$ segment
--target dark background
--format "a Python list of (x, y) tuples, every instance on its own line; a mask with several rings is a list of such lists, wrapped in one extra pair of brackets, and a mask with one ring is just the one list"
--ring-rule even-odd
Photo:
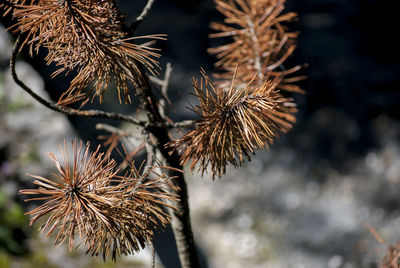
[[(300, 31), (297, 50), (286, 64), (290, 67), (307, 62), (310, 66), (301, 72), (309, 78), (300, 84), (307, 92), (306, 96), (295, 95), (300, 111), (296, 127), (284, 141), (316, 159), (325, 158), (345, 164), (345, 158), (365, 153), (370, 147), (377, 146), (371, 123), (373, 119), (383, 115), (398, 120), (400, 116), (398, 106), (400, 95), (398, 86), (400, 78), (399, 58), (400, 54), (395, 37), (397, 32), (396, 9), (387, 1), (370, 0), (362, 1), (330, 0), (299, 0), (286, 2), (286, 11), (298, 12), (299, 22), (289, 24), (291, 30)], [(140, 28), (138, 34), (163, 33), (168, 34), (168, 41), (161, 44), (162, 51), (161, 66), (165, 66), (165, 62), (171, 62), (177, 73), (170, 91), (191, 91), (189, 77), (180, 76), (180, 72), (198, 77), (200, 67), (212, 72), (214, 59), (205, 52), (207, 48), (215, 45), (217, 41), (208, 39), (208, 35), (211, 31), (208, 26), (211, 21), (222, 20), (221, 16), (214, 8), (213, 1), (161, 1), (155, 4), (148, 18)], [(145, 1), (126, 2), (121, 1), (121, 6), (133, 19)], [(315, 115), (323, 109), (321, 117), (326, 117), (327, 126), (315, 126)], [(311, 141), (307, 140), (301, 133), (316, 132)], [(348, 120), (354, 122), (353, 129), (346, 129)], [(346, 141), (337, 141), (344, 138)]]

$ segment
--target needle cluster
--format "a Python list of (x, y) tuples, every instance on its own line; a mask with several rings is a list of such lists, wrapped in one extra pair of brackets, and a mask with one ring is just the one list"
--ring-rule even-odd
[(276, 85), (270, 82), (265, 82), (259, 86), (255, 87), (250, 84), (242, 87), (235, 87), (235, 77), (229, 89), (214, 86), (209, 77), (203, 72), (203, 77), (200, 82), (193, 80), (195, 95), (199, 100), (200, 104), (192, 109), (202, 118), (196, 124), (194, 129), (188, 132), (181, 138), (170, 143), (169, 147), (182, 151), (181, 162), (184, 166), (189, 160), (193, 160), (190, 168), (194, 169), (197, 164), (203, 173), (210, 164), (213, 177), (220, 176), (226, 172), (226, 166), (230, 163), (237, 167), (246, 159), (250, 160), (250, 156), (255, 150), (269, 145), (282, 132), (287, 132), (295, 121), (295, 117), (289, 111), (295, 108), (295, 104), (291, 102), (291, 99), (282, 97), (275, 89)]
[[(141, 37), (130, 37), (124, 26), (123, 18), (116, 6), (115, 0), (39, 0), (31, 4), (24, 4), (24, 0), (16, 6), (13, 14), (17, 21), (13, 26), (14, 32), (25, 33), (26, 37), (24, 44), (29, 46), (31, 54), (37, 53), (42, 46), (48, 53), (45, 59), (47, 64), (54, 63), (60, 68), (52, 76), (58, 75), (63, 72), (70, 73), (73, 69), (76, 74), (69, 88), (60, 99), (59, 104), (66, 104), (83, 99), (87, 101), (92, 93), (100, 97), (101, 103), (108, 85), (114, 82), (117, 89), (120, 103), (121, 101), (121, 91), (124, 96), (125, 104), (131, 102), (131, 95), (129, 91), (129, 83), (137, 89), (139, 88), (143, 78), (139, 69), (138, 62), (153, 72), (158, 63), (154, 58), (159, 56), (153, 49), (145, 45), (134, 44), (134, 40)], [(163, 39), (162, 35), (150, 35), (141, 38)]]
[(44, 201), (46, 202), (26, 214), (32, 215), (31, 225), (43, 217), (48, 216), (40, 228), (47, 239), (52, 233), (56, 233), (55, 246), (68, 240), (69, 250), (73, 249), (76, 240), (85, 245), (89, 254), (94, 255), (102, 255), (104, 259), (110, 256), (115, 260), (117, 256), (124, 254), (132, 254), (144, 247), (146, 242), (150, 242), (157, 226), (164, 226), (170, 221), (170, 217), (162, 208), (169, 205), (163, 200), (176, 199), (174, 195), (166, 193), (171, 187), (165, 175), (150, 176), (151, 170), (144, 174), (140, 175), (138, 170), (132, 165), (122, 177), (116, 167), (116, 162), (107, 155), (99, 152), (100, 146), (94, 152), (90, 152), (89, 144), (77, 143), (75, 140), (72, 144), (72, 157), (68, 151), (66, 142), (63, 150), (60, 146), (63, 156), (62, 162), (53, 154), (49, 155), (58, 170), (53, 180), (35, 175), (29, 175), (35, 179), (34, 183), (40, 188), (20, 190), (21, 194), (34, 196), (25, 201)]
[(295, 41), (298, 35), (296, 32), (288, 32), (282, 23), (293, 21), (297, 17), (296, 13), (287, 13), (283, 14), (285, 0), (215, 0), (217, 10), (225, 17), (224, 23), (216, 22), (211, 23), (211, 28), (217, 32), (209, 35), (212, 38), (223, 38), (226, 44), (208, 49), (209, 53), (216, 55), (218, 60), (214, 65), (223, 72), (215, 75), (220, 80), (216, 82), (227, 87), (231, 82), (233, 73), (237, 67), (236, 79), (245, 84), (254, 79), (254, 74), (257, 73), (255, 84), (260, 85), (267, 80), (271, 80), (278, 85), (276, 88), (294, 92), (303, 92), (298, 85), (291, 84), (304, 78), (300, 76), (288, 78), (287, 76), (302, 68), (298, 66), (286, 70), (283, 65), (287, 59), (294, 51), (296, 46)]
[(218, 80), (212, 83), (204, 72), (200, 85), (197, 81), (193, 81), (196, 96), (199, 100), (200, 105), (192, 109), (202, 117), (196, 124), (194, 129), (189, 131), (181, 138), (172, 142), (168, 146), (175, 150), (181, 150), (181, 164), (185, 165), (190, 159), (192, 171), (198, 164), (202, 174), (210, 165), (213, 177), (220, 176), (226, 172), (226, 168), (229, 163), (236, 167), (246, 159), (250, 160), (256, 149), (268, 147), (280, 133), (287, 132), (295, 121), (294, 115), (297, 111), (296, 107), (291, 98), (286, 98), (280, 93), (280, 89), (296, 92), (302, 92), (300, 86), (290, 84), (303, 78), (301, 77), (285, 77), (300, 69), (299, 65), (286, 71), (283, 64), (294, 51), (297, 33), (287, 32), (285, 28), (281, 23), (296, 19), (296, 13), (281, 14), (284, 8), (284, 0), (215, 0), (216, 7), (225, 17), (224, 23), (212, 23), (210, 27), (218, 32), (210, 35), (211, 38), (228, 38), (228, 43), (208, 50), (210, 54), (215, 54), (218, 59), (215, 66), (223, 72), (214, 75)]

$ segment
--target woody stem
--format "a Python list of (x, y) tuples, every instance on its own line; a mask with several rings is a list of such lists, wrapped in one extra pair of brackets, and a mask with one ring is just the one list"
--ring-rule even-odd
[[(175, 152), (170, 153), (164, 146), (171, 141), (168, 132), (168, 128), (163, 119), (157, 106), (157, 102), (146, 76), (144, 74), (144, 70), (143, 66), (139, 65), (143, 77), (139, 92), (139, 96), (142, 107), (147, 117), (147, 121), (149, 124), (145, 127), (152, 136), (153, 140), (152, 144), (156, 147), (157, 155), (160, 155), (162, 165), (174, 168), (166, 170), (168, 177), (176, 177), (172, 180), (177, 188), (175, 192), (178, 196), (179, 200), (171, 202), (171, 205), (177, 209), (169, 211), (172, 217), (172, 227), (177, 245), (180, 262), (182, 268), (199, 268), (200, 266), (196, 248), (191, 227), (187, 187), (183, 173), (176, 170), (182, 170), (182, 166), (179, 161), (179, 155)], [(157, 126), (152, 122), (158, 122)]]

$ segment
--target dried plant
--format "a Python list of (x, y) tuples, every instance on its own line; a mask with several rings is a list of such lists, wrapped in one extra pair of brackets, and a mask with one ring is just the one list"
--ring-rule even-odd
[[(88, 144), (73, 142), (72, 161), (64, 143), (63, 161), (59, 161), (53, 154), (49, 154), (58, 171), (54, 180), (31, 174), (38, 189), (21, 190), (22, 194), (34, 196), (26, 201), (46, 201), (28, 214), (33, 216), (31, 224), (47, 216), (40, 228), (47, 238), (54, 233), (56, 246), (67, 240), (71, 250), (78, 241), (86, 247), (88, 254), (114, 258), (120, 255), (133, 253), (151, 241), (155, 228), (169, 224), (170, 218), (182, 268), (195, 268), (200, 267), (191, 227), (186, 183), (181, 170), (192, 159), (192, 171), (196, 166), (203, 173), (210, 165), (213, 178), (225, 173), (228, 164), (238, 166), (260, 148), (268, 147), (280, 133), (287, 132), (295, 121), (296, 107), (292, 99), (282, 96), (280, 89), (297, 92), (303, 91), (293, 83), (303, 77), (289, 77), (301, 67), (297, 66), (286, 70), (283, 64), (294, 51), (297, 33), (288, 32), (281, 23), (296, 19), (295, 13), (281, 14), (285, 0), (216, 0), (217, 8), (226, 18), (224, 23), (212, 23), (212, 28), (218, 32), (210, 36), (231, 38), (231, 43), (208, 50), (220, 60), (215, 65), (223, 72), (215, 76), (219, 79), (213, 83), (203, 70), (200, 82), (193, 79), (195, 94), (201, 104), (191, 108), (201, 117), (196, 121), (173, 122), (168, 116), (169, 99), (167, 93), (172, 67), (167, 63), (164, 80), (155, 77), (158, 67), (156, 50), (145, 44), (135, 44), (136, 39), (163, 39), (163, 35), (132, 36), (135, 30), (146, 17), (155, 0), (149, 0), (133, 24), (128, 28), (116, 6), (116, 0), (10, 0), (0, 0), (0, 6), (6, 13), (12, 10), (14, 23), (10, 29), (18, 35), (10, 59), (11, 75), (17, 84), (40, 103), (53, 110), (71, 116), (105, 118), (133, 124), (141, 130), (130, 133), (104, 124), (101, 129), (111, 133), (104, 143), (110, 147), (106, 154), (100, 152), (100, 148), (90, 153)], [(15, 67), (17, 53), (27, 47), (32, 56), (44, 48), (47, 53), (45, 61), (58, 67), (53, 76), (63, 73), (75, 75), (69, 87), (55, 104), (36, 93), (18, 77)], [(98, 96), (101, 103), (108, 86), (115, 86), (121, 103), (123, 94), (125, 103), (131, 102), (130, 85), (135, 88), (144, 117), (139, 119), (131, 115), (95, 110), (72, 109), (69, 104), (80, 101), (82, 105)], [(125, 152), (124, 161), (118, 166), (109, 155), (122, 139), (139, 139), (140, 146)], [(146, 150), (146, 166), (137, 170), (132, 163), (134, 155)], [(169, 131), (171, 129), (193, 128), (182, 137), (172, 142)], [(161, 94), (155, 94), (151, 82), (160, 87)], [(166, 168), (157, 173), (155, 163)]]
[(283, 97), (280, 93), (279, 89), (297, 92), (303, 92), (300, 87), (289, 83), (297, 81), (303, 77), (284, 78), (288, 75), (298, 70), (300, 65), (288, 70), (284, 70), (283, 63), (294, 52), (297, 33), (287, 32), (281, 22), (290, 21), (296, 18), (296, 13), (289, 13), (281, 15), (285, 1), (271, 0), (216, 0), (217, 9), (225, 16), (225, 23), (212, 23), (210, 27), (220, 32), (209, 35), (213, 38), (230, 37), (233, 42), (214, 48), (210, 48), (209, 52), (216, 55), (218, 59), (216, 66), (224, 72), (215, 75), (218, 80), (214, 82), (215, 87), (203, 71), (204, 82), (199, 85), (197, 81), (192, 82), (200, 105), (192, 109), (202, 117), (196, 124), (195, 128), (179, 139), (170, 143), (169, 147), (173, 150), (179, 149), (182, 153), (181, 160), (182, 166), (192, 159), (192, 171), (198, 163), (202, 174), (210, 163), (213, 177), (224, 174), (228, 163), (238, 166), (258, 148), (262, 148), (271, 144), (280, 132), (287, 132), (295, 121), (294, 113), (297, 111), (292, 99)]
[(271, 80), (278, 85), (278, 89), (296, 92), (303, 92), (298, 85), (291, 84), (304, 78), (300, 76), (288, 78), (287, 77), (301, 68), (297, 66), (287, 70), (283, 67), (284, 62), (294, 51), (296, 46), (295, 43), (298, 33), (294, 32), (287, 32), (285, 27), (282, 23), (291, 21), (296, 19), (297, 15), (294, 13), (281, 14), (284, 8), (285, 0), (215, 0), (217, 10), (225, 16), (224, 24), (215, 22), (211, 24), (211, 28), (219, 32), (210, 34), (210, 38), (230, 38), (228, 43), (208, 50), (210, 54), (215, 54), (218, 59), (215, 66), (224, 72), (214, 75), (220, 80), (215, 83), (228, 87), (231, 82), (233, 73), (237, 67), (236, 81), (245, 84), (254, 79), (254, 74), (257, 73), (254, 85), (259, 86), (267, 80)]
[(54, 175), (55, 181), (40, 176), (29, 175), (35, 179), (34, 184), (39, 185), (38, 189), (21, 190), (20, 194), (36, 196), (25, 200), (30, 201), (38, 200), (47, 202), (26, 214), (32, 215), (31, 224), (48, 214), (50, 216), (40, 228), (47, 239), (53, 232), (57, 232), (54, 244), (59, 245), (67, 239), (70, 251), (74, 246), (74, 241), (78, 239), (87, 246), (87, 253), (94, 255), (102, 254), (105, 260), (110, 254), (114, 260), (117, 256), (134, 252), (144, 247), (146, 242), (151, 241), (155, 227), (164, 226), (170, 221), (170, 216), (162, 210), (164, 206), (171, 207), (162, 200), (176, 198), (173, 194), (166, 193), (171, 186), (164, 175), (150, 176), (151, 170), (141, 175), (132, 164), (127, 172), (122, 176), (118, 175), (119, 171), (116, 167), (116, 162), (107, 155), (99, 152), (100, 146), (94, 152), (90, 152), (89, 143), (84, 147), (82, 142), (73, 141), (72, 146), (72, 160), (65, 143), (62, 151), (63, 161), (58, 160), (54, 154), (49, 155), (57, 169), (58, 173)]
[(250, 161), (250, 156), (258, 148), (262, 148), (272, 143), (275, 137), (281, 132), (287, 132), (296, 120), (289, 108), (293, 109), (295, 105), (287, 98), (283, 98), (275, 89), (275, 85), (268, 81), (256, 88), (251, 87), (251, 83), (245, 87), (235, 88), (235, 77), (228, 90), (214, 86), (209, 77), (204, 73), (200, 83), (193, 79), (193, 84), (195, 91), (195, 96), (199, 99), (200, 105), (192, 108), (201, 118), (196, 124), (195, 128), (181, 138), (170, 143), (169, 146), (174, 150), (180, 148), (183, 152), (181, 158), (182, 166), (192, 159), (191, 169), (195, 168), (196, 164), (200, 165), (199, 169), (204, 172), (210, 163), (213, 176), (225, 174), (227, 164), (230, 163), (237, 167), (247, 157)]
[[(158, 65), (154, 58), (159, 56), (153, 49), (147, 46), (134, 44), (133, 41), (140, 38), (163, 39), (162, 35), (153, 35), (138, 37), (129, 37), (129, 33), (124, 28), (123, 18), (117, 8), (114, 0), (101, 1), (93, 0), (82, 1), (78, 0), (39, 0), (33, 4), (27, 5), (17, 5), (14, 14), (18, 22), (13, 26), (14, 32), (26, 33), (26, 38), (23, 44), (29, 45), (31, 54), (35, 52), (38, 53), (40, 47), (46, 48), (48, 53), (45, 59), (47, 64), (54, 63), (60, 68), (52, 74), (54, 76), (64, 72), (68, 73), (74, 69), (77, 73), (69, 88), (60, 99), (59, 103), (65, 105), (83, 99), (87, 100), (92, 91), (100, 97), (102, 103), (105, 91), (111, 82), (115, 82), (121, 103), (121, 92), (123, 93), (126, 103), (132, 102), (129, 91), (129, 82), (138, 90), (143, 79), (137, 63), (139, 62), (153, 72)], [(89, 92), (83, 93), (88, 86), (90, 88)]]

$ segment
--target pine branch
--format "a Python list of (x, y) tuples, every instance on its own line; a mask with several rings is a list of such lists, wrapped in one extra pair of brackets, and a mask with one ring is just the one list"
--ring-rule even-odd
[(22, 39), (19, 34), (13, 48), (12, 53), (10, 60), (10, 65), (11, 73), (12, 77), (16, 84), (17, 84), (37, 101), (45, 106), (50, 109), (70, 116), (80, 116), (85, 117), (104, 118), (128, 122), (140, 126), (144, 126), (145, 122), (136, 119), (130, 116), (125, 115), (118, 113), (113, 113), (97, 110), (87, 110), (83, 111), (70, 108), (58, 105), (52, 102), (48, 101), (37, 94), (23, 82), (19, 78), (16, 72), (15, 65), (16, 57), (20, 49), (22, 43)]
[(276, 83), (279, 90), (290, 91), (300, 93), (305, 93), (301, 88), (293, 83), (304, 79), (304, 75), (287, 78), (303, 67), (297, 66), (284, 71), (279, 69), (294, 51), (296, 47), (296, 39), (299, 33), (293, 32), (288, 32), (283, 23), (289, 22), (295, 20), (297, 15), (294, 13), (282, 13), (284, 9), (285, 0), (264, 0), (260, 1), (226, 0), (215, 0), (218, 9), (225, 18), (223, 23), (211, 23), (210, 27), (218, 32), (210, 34), (210, 38), (229, 38), (230, 42), (220, 46), (208, 49), (209, 54), (215, 54), (218, 60), (214, 65), (223, 72), (214, 75), (218, 79), (215, 83), (224, 87), (229, 87), (234, 70), (237, 68), (237, 83), (247, 84), (254, 79), (254, 74), (257, 73), (254, 86), (259, 86), (266, 80), (271, 80)]
[(63, 1), (49, 0), (47, 1), (39, 1), (32, 5), (20, 5), (13, 14), (16, 22), (11, 30), (20, 33), (26, 33), (26, 38), (23, 44), (29, 46), (31, 54), (37, 53), (41, 47), (46, 48), (47, 55), (45, 59), (47, 64), (53, 63), (60, 68), (51, 75), (56, 76), (63, 72), (68, 73), (72, 71), (77, 72), (68, 89), (61, 97), (58, 104), (71, 103), (82, 99), (87, 102), (92, 94), (98, 96), (101, 103), (108, 87), (112, 82), (118, 93), (119, 103), (123, 102), (120, 95), (124, 95), (125, 103), (131, 103), (131, 86), (137, 88), (141, 78), (135, 62), (139, 62), (153, 74), (157, 73), (158, 65), (156, 58), (160, 56), (155, 49), (142, 44), (136, 44), (136, 39), (152, 39), (165, 40), (164, 35), (130, 36), (128, 31), (126, 31), (123, 18), (116, 6), (115, 1), (73, 1), (69, 0)]
[(168, 144), (172, 151), (176, 150), (182, 151), (181, 164), (186, 165), (191, 159), (191, 167), (193, 171), (197, 165), (202, 174), (209, 166), (211, 170), (213, 178), (219, 177), (226, 172), (227, 165), (231, 164), (237, 168), (246, 158), (250, 161), (250, 156), (255, 153), (255, 150), (267, 147), (282, 133), (286, 133), (295, 121), (294, 115), (288, 109), (295, 110), (295, 105), (290, 98), (284, 98), (275, 89), (276, 85), (270, 82), (266, 82), (256, 87), (252, 86), (251, 82), (244, 87), (235, 87), (236, 82), (234, 76), (229, 89), (214, 86), (210, 79), (203, 70), (203, 77), (200, 83), (193, 79), (195, 94), (201, 104), (191, 109), (201, 117), (196, 123), (195, 128), (187, 132), (183, 137)]
[[(32, 215), (31, 225), (44, 215), (49, 215), (48, 220), (40, 227), (46, 236), (56, 233), (55, 245), (68, 241), (70, 251), (75, 247), (76, 240), (80, 240), (77, 246), (84, 245), (87, 253), (93, 256), (103, 255), (105, 261), (109, 256), (115, 261), (118, 256), (134, 253), (142, 249), (146, 242), (150, 244), (155, 230), (170, 223), (171, 217), (163, 211), (163, 206), (172, 207), (165, 202), (169, 200), (176, 200), (176, 196), (166, 191), (169, 186), (169, 179), (163, 174), (150, 177), (148, 175), (152, 170), (142, 176), (131, 161), (128, 172), (120, 176), (116, 161), (106, 154), (100, 152), (100, 146), (92, 153), (88, 142), (85, 147), (82, 142), (75, 141), (71, 142), (73, 154), (64, 141), (64, 149), (60, 148), (64, 159), (60, 160), (53, 154), (48, 154), (57, 168), (57, 172), (52, 179), (34, 175), (30, 175), (35, 179), (34, 183), (39, 188), (21, 190), (20, 193), (31, 197), (24, 201), (47, 200), (44, 204), (26, 214)], [(72, 155), (72, 160), (68, 157)]]
[(182, 268), (200, 268), (200, 265), (195, 245), (191, 226), (187, 187), (184, 176), (179, 170), (184, 169), (180, 163), (178, 154), (175, 152), (170, 153), (166, 146), (171, 140), (169, 136), (168, 129), (163, 119), (157, 106), (154, 106), (157, 102), (146, 76), (142, 65), (138, 64), (144, 78), (141, 85), (141, 90), (138, 96), (147, 118), (147, 122), (154, 122), (161, 127), (151, 127), (149, 123), (145, 128), (151, 133), (154, 138), (152, 142), (156, 149), (161, 159), (156, 159), (164, 166), (172, 167), (166, 170), (167, 176), (177, 178), (172, 181), (176, 189), (172, 191), (178, 196), (179, 200), (171, 200), (170, 205), (176, 209), (170, 209), (169, 212), (172, 217), (172, 226), (178, 250), (179, 257)]
[(261, 84), (264, 79), (265, 79), (262, 68), (262, 66), (260, 54), (260, 48), (258, 42), (258, 40), (255, 29), (254, 24), (250, 18), (249, 19), (248, 17), (247, 22), (249, 28), (249, 32), (252, 40), (252, 45), (254, 57), (254, 68), (257, 72), (258, 80), (259, 78)]

